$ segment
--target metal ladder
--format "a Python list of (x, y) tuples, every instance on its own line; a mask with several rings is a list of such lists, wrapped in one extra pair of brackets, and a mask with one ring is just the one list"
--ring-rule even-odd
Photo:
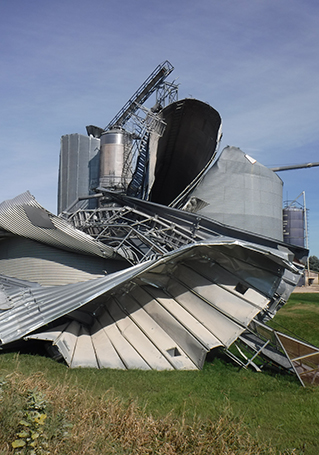
[(128, 187), (127, 191), (127, 195), (142, 198), (143, 196), (145, 184), (146, 184), (145, 179), (147, 175), (149, 148), (149, 143), (150, 133), (147, 131), (145, 131), (140, 142), (138, 157), (136, 167), (131, 181)]

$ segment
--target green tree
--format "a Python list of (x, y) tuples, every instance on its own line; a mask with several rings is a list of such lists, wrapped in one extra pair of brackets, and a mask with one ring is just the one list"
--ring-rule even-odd
[(318, 271), (319, 273), (319, 260), (317, 256), (313, 255), (309, 257), (309, 264), (310, 270), (314, 271)]

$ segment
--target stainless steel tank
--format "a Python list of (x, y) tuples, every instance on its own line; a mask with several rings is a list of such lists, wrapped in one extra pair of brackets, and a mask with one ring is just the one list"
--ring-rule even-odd
[(130, 171), (126, 170), (127, 148), (126, 146), (128, 138), (127, 134), (123, 129), (119, 128), (107, 131), (101, 135), (100, 140), (100, 185), (105, 188), (119, 190), (124, 189), (126, 185), (126, 181), (129, 177)]

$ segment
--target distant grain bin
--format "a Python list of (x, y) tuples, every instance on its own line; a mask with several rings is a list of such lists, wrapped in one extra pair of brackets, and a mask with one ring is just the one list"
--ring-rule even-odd
[(282, 223), (282, 190), (283, 182), (274, 172), (259, 163), (236, 147), (227, 146), (222, 152), (218, 159), (193, 193), (188, 205), (198, 206), (198, 210), (191, 210), (210, 218), (234, 227), (278, 240), (283, 240)]
[[(58, 213), (64, 211), (69, 207), (80, 197), (86, 196), (94, 193), (93, 189), (97, 187), (99, 183), (99, 156), (100, 140), (91, 136), (85, 136), (76, 133), (62, 136), (61, 141), (58, 190)], [(95, 201), (83, 201), (87, 208), (91, 208)]]
[(283, 209), (283, 231), (284, 241), (287, 243), (303, 247), (305, 246), (305, 230), (304, 213), (304, 209), (300, 207), (293, 206), (289, 206)]
[(101, 149), (100, 154), (100, 185), (107, 189), (118, 190), (122, 190), (126, 188), (131, 178), (131, 170), (129, 165), (127, 165), (128, 158), (129, 140), (127, 132), (120, 128), (114, 128), (102, 134), (100, 138)]

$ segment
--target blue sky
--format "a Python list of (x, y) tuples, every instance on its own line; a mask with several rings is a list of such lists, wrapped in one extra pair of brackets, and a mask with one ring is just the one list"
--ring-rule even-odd
[[(11, 198), (28, 189), (46, 209), (56, 213), (58, 163), (61, 135), (73, 133), (86, 134), (85, 125), (92, 124), (104, 127), (157, 65), (167, 59), (176, 67), (170, 80), (176, 79), (179, 84), (179, 98), (192, 97), (207, 102), (219, 111), (223, 119), (223, 137), (221, 148), (230, 145), (237, 146), (266, 166), (285, 165), (319, 161), (319, 3), (315, 0), (207, 0), (195, 2), (188, 0), (155, 1), (137, 0), (55, 0), (50, 2), (43, 0), (2, 0), (0, 22), (0, 122), (1, 178), (0, 201)], [(309, 212), (309, 237), (310, 253), (319, 256), (319, 168), (281, 172), (280, 176), (284, 182), (284, 199), (294, 199), (304, 191)]]

